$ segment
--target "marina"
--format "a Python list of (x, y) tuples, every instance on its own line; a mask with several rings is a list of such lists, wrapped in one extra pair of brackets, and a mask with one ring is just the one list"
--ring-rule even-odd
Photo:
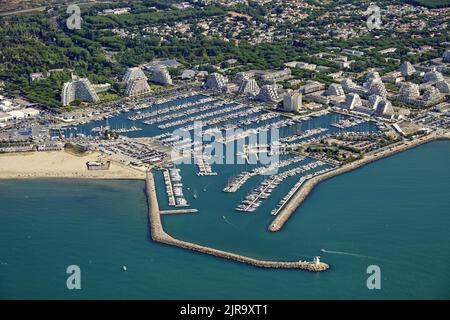
[[(131, 108), (103, 122), (73, 126), (70, 132), (82, 134), (89, 128), (100, 128), (100, 131), (107, 126), (115, 128), (130, 128), (126, 124), (129, 120), (135, 123), (131, 128), (140, 129), (122, 133), (131, 140), (116, 142), (102, 142), (100, 149), (107, 154), (121, 156), (120, 161), (142, 168), (147, 165), (160, 165), (170, 161), (170, 155), (174, 156), (172, 151), (187, 152), (183, 157), (188, 156), (193, 160), (196, 168), (194, 175), (205, 180), (211, 179), (220, 173), (213, 170), (212, 164), (223, 156), (212, 151), (218, 142), (227, 150), (236, 143), (238, 148), (231, 148), (233, 157), (252, 169), (246, 170), (238, 164), (234, 165), (237, 172), (226, 178), (229, 182), (221, 190), (226, 194), (238, 193), (247, 188), (246, 183), (251, 180), (251, 190), (234, 205), (236, 211), (255, 212), (269, 197), (278, 202), (268, 211), (274, 215), (282, 211), (300, 185), (340, 165), (339, 161), (333, 159), (322, 153), (313, 154), (302, 151), (303, 146), (321, 143), (338, 135), (355, 135), (359, 133), (368, 134), (379, 132), (380, 124), (369, 122), (347, 115), (323, 110), (298, 118), (290, 118), (257, 106), (229, 100), (222, 100), (202, 94), (196, 94), (157, 102), (147, 106), (147, 112)], [(166, 187), (167, 202), (169, 207), (188, 206), (187, 198), (181, 178), (180, 168), (163, 168), (162, 173)], [(281, 158), (272, 164), (260, 166), (263, 153), (266, 157), (277, 156)], [(191, 139), (185, 139), (180, 136), (171, 134), (173, 130), (186, 133)], [(355, 146), (370, 148), (373, 144), (355, 142)], [(275, 190), (284, 189), (288, 184), (291, 190), (279, 195)], [(198, 194), (195, 189), (192, 196), (197, 201)], [(297, 184), (289, 177), (300, 176), (297, 180)], [(321, 166), (328, 167), (319, 171), (314, 171)], [(201, 138), (192, 140), (195, 136)]]
[(304, 261), (290, 262), (278, 261), (260, 260), (241, 255), (196, 244), (176, 239), (169, 235), (165, 232), (162, 225), (160, 212), (154, 179), (152, 173), (148, 171), (146, 181), (146, 188), (148, 203), (149, 203), (148, 212), (152, 239), (155, 241), (179, 247), (222, 258), (228, 259), (258, 267), (263, 268), (299, 269), (314, 272), (319, 272), (328, 270), (330, 266), (323, 262), (321, 262), (317, 256), (313, 261)]
[(290, 201), (284, 205), (284, 207), (277, 211), (276, 217), (268, 227), (268, 231), (275, 232), (281, 230), (284, 225), (295, 211), (303, 202), (316, 185), (323, 181), (333, 177), (356, 169), (378, 160), (415, 147), (428, 142), (436, 140), (446, 140), (450, 139), (450, 134), (440, 135), (442, 134), (432, 134), (419, 138), (413, 141), (404, 142), (400, 142), (393, 146), (389, 146), (375, 152), (373, 152), (362, 159), (353, 162), (336, 169), (317, 176), (314, 176), (304, 183), (302, 187), (298, 188), (294, 195), (290, 197)]
[(302, 133), (298, 133), (288, 137), (280, 139), (280, 142), (284, 143), (288, 143), (303, 139), (319, 134), (320, 134), (325, 132), (329, 130), (326, 128), (315, 128), (317, 129), (306, 130), (306, 131)]
[(194, 156), (195, 163), (197, 164), (199, 172), (196, 174), (199, 176), (212, 176), (217, 175), (217, 172), (213, 172), (212, 169), (211, 165), (208, 163), (208, 159), (211, 157), (207, 158), (203, 155), (197, 155), (199, 156)]
[(168, 195), (168, 202), (170, 206), (174, 206), (179, 207), (189, 206), (185, 197), (184, 198), (182, 179), (180, 173), (180, 169), (174, 168), (168, 169), (163, 169), (163, 174), (165, 182), (167, 197)]
[(234, 178), (230, 180), (226, 187), (223, 190), (224, 192), (233, 193), (239, 190), (239, 188), (243, 186), (249, 179), (257, 175), (268, 175), (272, 172), (284, 167), (303, 161), (306, 158), (302, 156), (296, 156), (287, 160), (283, 160), (273, 164), (267, 166), (261, 167), (256, 168), (250, 172), (243, 172), (239, 174)]
[[(214, 99), (205, 98), (197, 101), (194, 103), (186, 103), (181, 105), (177, 105), (166, 109), (159, 109), (155, 111), (140, 115), (134, 119), (130, 120), (147, 119), (146, 121), (143, 121), (144, 124), (149, 125), (158, 123), (177, 118), (183, 117), (192, 114), (202, 112), (213, 109), (216, 109), (224, 105), (224, 104)], [(175, 111), (183, 110), (180, 112), (175, 112)]]
[(134, 126), (133, 126), (129, 128), (123, 128), (114, 130), (114, 132), (121, 134), (123, 133), (134, 132), (141, 131), (144, 129)]
[(165, 129), (184, 125), (184, 124), (203, 120), (210, 117), (217, 116), (228, 113), (231, 113), (232, 116), (235, 116), (239, 114), (239, 110), (243, 109), (245, 107), (242, 105), (233, 105), (228, 106), (220, 105), (216, 107), (222, 107), (218, 110), (208, 112), (178, 120), (159, 125), (158, 126), (159, 129)]
[[(171, 135), (174, 129), (190, 132), (195, 129), (202, 129), (205, 134), (222, 134), (219, 140), (226, 144), (232, 140), (248, 139), (259, 134), (266, 134), (270, 135), (269, 130), (280, 130), (280, 139), (288, 138), (293, 135), (302, 135), (305, 131), (323, 128), (332, 133), (344, 130), (330, 125), (351, 116), (332, 112), (326, 112), (322, 110), (323, 115), (316, 117), (311, 116), (302, 120), (289, 118), (274, 112), (270, 112), (258, 106), (252, 106), (227, 100), (222, 100), (202, 94), (192, 94), (164, 100), (159, 103), (147, 104), (148, 111), (141, 113), (142, 108), (136, 110), (132, 107), (106, 120), (100, 120), (89, 122), (75, 126), (70, 124), (64, 128), (55, 131), (54, 138), (87, 137), (94, 137), (92, 129), (96, 127), (99, 132), (101, 127), (110, 126), (113, 130), (117, 130), (130, 127), (129, 122), (134, 122), (133, 126), (143, 130), (120, 133), (130, 138), (141, 137), (152, 137), (169, 147), (173, 147), (173, 141)], [(360, 131), (374, 131), (378, 130), (375, 124), (367, 122), (354, 126)], [(233, 129), (237, 130), (226, 138), (227, 132)], [(321, 136), (325, 131), (315, 134)], [(350, 126), (349, 130), (354, 130)]]
[[(339, 300), (450, 300), (450, 200), (449, 194), (450, 126), (450, 39), (448, 31), (450, 0), (354, 1), (243, 1), (218, 0), (146, 1), (34, 1), (3, 1), (0, 16), (0, 76), (0, 300), (176, 300), (174, 307), (158, 302), (153, 314), (165, 313), (169, 319), (186, 317), (254, 316), (282, 318), (270, 301)], [(200, 301), (231, 301), (230, 305), (213, 306)], [(300, 307), (293, 312), (302, 318), (306, 310)], [(316, 317), (323, 310), (311, 308)]]
[(326, 164), (320, 161), (316, 161), (293, 169), (288, 170), (284, 172), (271, 176), (263, 181), (258, 187), (254, 188), (236, 208), (237, 211), (254, 212), (261, 204), (263, 200), (267, 199), (278, 185), (284, 180), (289, 177), (303, 173), (307, 171), (312, 170), (318, 167), (325, 165)]
[[(186, 151), (196, 167), (195, 176), (206, 180), (218, 175), (212, 168), (212, 164), (220, 158), (220, 154), (212, 153), (213, 143), (220, 143), (227, 149), (237, 142), (237, 148), (231, 149), (236, 160), (241, 158), (245, 164), (252, 166), (251, 170), (241, 170), (228, 178), (228, 183), (222, 190), (226, 193), (238, 193), (251, 180), (256, 177), (266, 178), (255, 185), (235, 206), (236, 211), (255, 212), (281, 185), (285, 186), (287, 178), (301, 175), (298, 179), (303, 181), (327, 172), (330, 168), (306, 174), (324, 165), (334, 167), (339, 166), (338, 162), (321, 154), (307, 154), (296, 150), (302, 146), (323, 141), (332, 137), (336, 134), (350, 134), (354, 132), (372, 133), (378, 131), (377, 125), (351, 116), (323, 110), (298, 118), (290, 118), (257, 106), (214, 98), (204, 94), (194, 94), (172, 99), (161, 100), (147, 106), (147, 112), (141, 112), (142, 106), (137, 110), (133, 108), (91, 128), (109, 126), (123, 128), (127, 128), (124, 122), (131, 121), (135, 123), (131, 128), (137, 129), (122, 133), (129, 138), (149, 137), (145, 140), (102, 143), (101, 148), (104, 153), (122, 155), (121, 160), (136, 166), (151, 165), (159, 165), (168, 161), (172, 150)], [(166, 189), (168, 207), (188, 206), (179, 169), (166, 168), (162, 170)], [(269, 165), (259, 166), (262, 154), (268, 157), (279, 156), (279, 160)], [(280, 203), (270, 213), (278, 212), (285, 207), (286, 192), (276, 200)], [(86, 125), (73, 127), (72, 131), (82, 134), (90, 126)], [(175, 129), (190, 135), (190, 139), (185, 139), (170, 132)], [(295, 192), (291, 190), (286, 197), (290, 199)], [(198, 194), (194, 190), (193, 199), (197, 199)], [(297, 190), (297, 184), (288, 187)], [(191, 139), (199, 134), (201, 139)], [(252, 162), (256, 159), (256, 167)]]
[(343, 129), (353, 127), (365, 122), (367, 120), (360, 118), (347, 118), (349, 119), (340, 120), (337, 122), (330, 125), (334, 127), (336, 128)]
[[(395, 154), (397, 146), (394, 142), (386, 144), (384, 130), (389, 130), (390, 125), (364, 121), (354, 126), (345, 126), (345, 121), (351, 116), (326, 111), (322, 115), (297, 118), (290, 118), (264, 109), (230, 101), (209, 100), (202, 106), (198, 106), (198, 100), (208, 99), (204, 94), (185, 98), (168, 99), (160, 104), (149, 105), (147, 113), (187, 103), (192, 103), (174, 118), (164, 118), (170, 113), (154, 114), (141, 120), (129, 120), (128, 117), (139, 114), (132, 108), (106, 119), (54, 130), (55, 143), (62, 139), (66, 142), (83, 143), (100, 151), (102, 161), (111, 161), (112, 169), (118, 170), (117, 165), (137, 169), (143, 176), (149, 168), (161, 187), (154, 186), (154, 195), (147, 193), (149, 206), (155, 210), (155, 201), (159, 214), (149, 213), (152, 240), (176, 247), (261, 268), (298, 269), (316, 272), (327, 270), (331, 267), (315, 258), (317, 254), (327, 255), (324, 259), (337, 264), (338, 260), (319, 250), (317, 246), (309, 248), (307, 244), (323, 236), (324, 215), (316, 210), (304, 219), (292, 219), (293, 226), (277, 236), (291, 235), (282, 245), (287, 251), (280, 250), (281, 245), (263, 235), (253, 237), (266, 228), (273, 233), (282, 229), (318, 182), (362, 166), (360, 160), (349, 161), (349, 165), (341, 159), (333, 158), (333, 150), (341, 145), (352, 150), (362, 150), (369, 156), (381, 157), (386, 149)], [(222, 156), (211, 151), (217, 144), (231, 150), (236, 159), (242, 160), (232, 164), (216, 167), (214, 162)], [(124, 129), (133, 127), (142, 129), (122, 133), (118, 139), (105, 140), (100, 137), (107, 130)], [(189, 163), (173, 164), (177, 157), (172, 151), (180, 146), (188, 150)], [(210, 135), (213, 139), (186, 140), (172, 134), (173, 129), (179, 129), (191, 137)], [(86, 177), (95, 177), (94, 173), (108, 177), (124, 177), (123, 173), (108, 174), (109, 170), (90, 170)], [(175, 122), (180, 120), (182, 124), (162, 129), (157, 127)], [(306, 223), (312, 217), (319, 216), (317, 226)], [(310, 152), (310, 146), (324, 148), (325, 152)], [(216, 112), (235, 105), (241, 108), (227, 112)], [(267, 164), (263, 156), (279, 156)], [(201, 233), (209, 231), (214, 235), (212, 243), (210, 234), (202, 238)], [(270, 255), (263, 254), (268, 247), (274, 249)], [(290, 247), (293, 235), (298, 237), (296, 243)], [(335, 123), (344, 123), (343, 128), (335, 127)], [(199, 259), (194, 255), (185, 255), (191, 259)], [(127, 263), (127, 269), (133, 270), (131, 263)], [(202, 117), (200, 122), (195, 122), (198, 116)], [(362, 163), (372, 160), (362, 158)], [(155, 121), (144, 125), (143, 121)], [(254, 257), (247, 256), (252, 251)], [(234, 251), (237, 246), (242, 249)], [(241, 214), (245, 212), (256, 214)]]
[(306, 181), (314, 177), (325, 173), (331, 170), (333, 170), (333, 168), (326, 168), (310, 174), (301, 177), (299, 180), (280, 201), (275, 208), (271, 211), (271, 215), (275, 216), (282, 210), (285, 205), (289, 203), (289, 202), (293, 196), (300, 188), (304, 183)]
[[(31, 299), (37, 295), (44, 298), (66, 299), (72, 297), (72, 292), (55, 288), (48, 281), (56, 269), (49, 268), (49, 264), (67, 265), (66, 256), (53, 254), (44, 259), (49, 252), (59, 252), (73, 242), (80, 254), (77, 259), (81, 265), (88, 265), (92, 256), (109, 268), (90, 270), (91, 290), (82, 290), (88, 298), (180, 299), (210, 297), (211, 287), (227, 278), (228, 287), (211, 296), (218, 299), (249, 298), (341, 298), (342, 286), (346, 286), (346, 293), (349, 297), (369, 299), (373, 294), (354, 274), (367, 268), (368, 263), (382, 263), (392, 277), (393, 285), (380, 291), (381, 297), (392, 298), (412, 298), (447, 297), (446, 281), (448, 273), (449, 259), (443, 254), (431, 258), (429, 247), (420, 245), (424, 239), (410, 229), (418, 230), (433, 243), (442, 243), (444, 253), (449, 243), (449, 233), (445, 232), (449, 223), (447, 212), (448, 202), (432, 201), (437, 197), (445, 199), (448, 176), (446, 168), (449, 151), (449, 141), (438, 141), (418, 147), (319, 185), (314, 194), (297, 212), (274, 238), (263, 229), (271, 218), (270, 214), (252, 215), (235, 213), (232, 201), (225, 202), (215, 210), (208, 210), (221, 199), (221, 186), (209, 186), (207, 199), (202, 198), (195, 206), (200, 211), (192, 214), (161, 214), (162, 226), (165, 232), (177, 239), (263, 260), (282, 261), (312, 260), (314, 255), (320, 255), (322, 260), (330, 265), (330, 269), (319, 276), (333, 277), (332, 283), (299, 293), (298, 282), (313, 288), (317, 283), (317, 275), (299, 270), (268, 270), (210, 255), (151, 241), (148, 224), (147, 201), (144, 182), (137, 180), (80, 180), (54, 179), (2, 180), (3, 191), (0, 196), (5, 213), (0, 224), (2, 242), (8, 242), (24, 254), (17, 256), (15, 251), (3, 250), (1, 262), (18, 265), (13, 268), (2, 265), (1, 272), (10, 297)], [(409, 282), (410, 277), (423, 277), (423, 263), (428, 258), (440, 270), (432, 284)], [(123, 265), (127, 265), (129, 282), (125, 288), (114, 283), (104, 284), (105, 276), (113, 278), (121, 275)], [(201, 189), (205, 183), (183, 169), (183, 182), (187, 187)], [(362, 200), (351, 203), (340, 201), (335, 193), (336, 187)], [(320, 252), (321, 248), (373, 256), (373, 259)], [(158, 171), (154, 172), (156, 188), (165, 196), (162, 174)], [(391, 200), (400, 198), (412, 207), (391, 208)], [(219, 179), (226, 185), (226, 176), (233, 172), (222, 169), (219, 176), (204, 179)], [(410, 246), (400, 247), (393, 252), (391, 244), (397, 241), (408, 242)], [(386, 191), (386, 196), (377, 198), (372, 196), (379, 187)], [(203, 273), (198, 273), (199, 265), (212, 271), (206, 280)], [(408, 175), (415, 171), (415, 179), (420, 178), (420, 183), (411, 184)], [(33, 254), (37, 256), (32, 268), (26, 263)], [(386, 218), (393, 223), (394, 232), (386, 229)], [(290, 188), (280, 185), (280, 193), (285, 194)], [(23, 227), (23, 220), (29, 221), (34, 228)], [(180, 286), (194, 288), (186, 292), (178, 290)], [(275, 192), (267, 205), (277, 201)], [(422, 164), (433, 162), (432, 171)], [(161, 197), (158, 204), (166, 206), (166, 199)], [(368, 188), (355, 188), (355, 184), (365, 184)], [(358, 237), (355, 243), (355, 230), (361, 230)], [(60, 241), (51, 241), (59, 235), (63, 235)], [(422, 219), (426, 210), (430, 219)], [(380, 177), (379, 171), (385, 172), (387, 177)], [(24, 241), (30, 235), (34, 241)], [(105, 250), (105, 243), (113, 250)], [(168, 289), (158, 291), (155, 286)], [(343, 243), (352, 243), (351, 249)], [(178, 265), (182, 260), (184, 269)], [(391, 221), (394, 215), (400, 218)], [(330, 245), (334, 241), (341, 245)], [(407, 286), (396, 286), (404, 282)], [(225, 222), (223, 215), (232, 225)], [(24, 194), (31, 197), (24, 200)]]

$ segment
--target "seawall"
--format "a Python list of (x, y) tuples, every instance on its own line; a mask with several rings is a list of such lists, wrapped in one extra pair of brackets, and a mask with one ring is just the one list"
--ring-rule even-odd
[(251, 265), (256, 267), (267, 268), (300, 269), (314, 272), (325, 271), (331, 267), (327, 264), (322, 262), (318, 264), (309, 261), (287, 262), (275, 261), (259, 260), (233, 253), (228, 252), (196, 244), (179, 240), (172, 237), (165, 232), (163, 228), (160, 213), (158, 202), (156, 194), (156, 189), (153, 175), (150, 171), (147, 173), (146, 186), (148, 205), (148, 212), (152, 239), (158, 242), (202, 253)]
[(316, 177), (312, 178), (304, 183), (304, 184), (279, 213), (268, 227), (268, 231), (276, 232), (282, 229), (285, 224), (311, 192), (316, 185), (322, 181), (326, 180), (338, 175), (354, 170), (374, 161), (384, 158), (434, 140), (450, 139), (450, 134), (439, 134), (433, 133), (412, 141), (404, 141), (395, 145), (388, 146), (383, 150), (366, 155), (363, 159), (358, 160)]

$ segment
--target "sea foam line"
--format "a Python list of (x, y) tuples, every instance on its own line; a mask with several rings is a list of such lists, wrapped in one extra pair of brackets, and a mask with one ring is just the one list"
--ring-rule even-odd
[(341, 251), (336, 251), (328, 250), (321, 248), (323, 249), (320, 249), (321, 252), (333, 254), (344, 255), (353, 256), (357, 257), (373, 259), (377, 259), (377, 258), (369, 256), (362, 255), (354, 253), (347, 252)]

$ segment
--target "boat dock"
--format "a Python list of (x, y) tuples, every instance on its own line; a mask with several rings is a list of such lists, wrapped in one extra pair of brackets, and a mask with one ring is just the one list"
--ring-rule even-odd
[(297, 168), (292, 169), (270, 177), (266, 179), (257, 187), (250, 192), (245, 198), (236, 208), (237, 211), (254, 212), (261, 204), (263, 200), (267, 199), (278, 185), (287, 178), (295, 175), (303, 173), (307, 171), (311, 170), (326, 164), (320, 161), (316, 161)]
[[(219, 117), (211, 118), (206, 121), (201, 123), (201, 127), (206, 126), (210, 127), (218, 124), (221, 123), (240, 118), (246, 117), (254, 114), (260, 112), (260, 110), (255, 108), (250, 108), (246, 107), (248, 108), (239, 108), (236, 112), (236, 110), (230, 113), (228, 113)], [(189, 131), (196, 128), (196, 124), (192, 124), (179, 128), (182, 130)], [(191, 121), (198, 120), (196, 119), (191, 119)]]
[(294, 134), (294, 135), (283, 138), (280, 139), (280, 142), (283, 143), (287, 143), (292, 142), (306, 138), (310, 137), (314, 135), (322, 133), (328, 131), (328, 129), (326, 128), (317, 128), (315, 129), (307, 130), (301, 133)]
[(280, 210), (276, 217), (268, 227), (268, 231), (276, 232), (282, 229), (284, 225), (288, 220), (296, 211), (316, 185), (322, 181), (333, 177), (356, 169), (369, 163), (415, 147), (434, 140), (445, 139), (450, 139), (450, 134), (431, 133), (411, 141), (402, 141), (365, 155), (364, 158), (355, 161), (320, 175), (313, 177), (303, 184), (303, 187), (301, 187), (284, 207), (282, 210)]
[(336, 128), (343, 129), (352, 127), (363, 123), (367, 121), (366, 120), (358, 118), (350, 118), (346, 119), (342, 119), (335, 123), (331, 124), (331, 126)]
[(207, 160), (204, 155), (194, 155), (194, 162), (197, 164), (199, 171), (197, 174), (199, 176), (213, 176), (217, 175), (217, 172), (213, 172), (212, 169), (211, 165), (207, 162), (208, 158)]
[[(205, 101), (191, 106), (187, 105), (181, 105), (184, 107), (182, 108), (191, 107), (187, 110), (183, 110), (179, 112), (169, 113), (163, 109), (165, 111), (162, 115), (162, 112), (147, 114), (147, 118), (151, 118), (142, 122), (145, 124), (150, 125), (160, 123), (169, 120), (173, 120), (173, 119), (182, 117), (196, 113), (214, 109), (218, 108), (222, 106), (222, 104), (218, 102), (212, 104), (208, 104), (208, 102), (215, 102), (213, 101)], [(176, 109), (179, 110), (181, 109)]]
[(241, 186), (245, 184), (245, 182), (249, 180), (253, 175), (249, 172), (244, 172), (240, 173), (228, 183), (228, 185), (222, 190), (225, 192), (233, 193), (237, 191)]
[(129, 128), (123, 128), (112, 130), (115, 132), (119, 134), (132, 132), (141, 131), (144, 129), (134, 126), (133, 126)]
[(183, 194), (183, 185), (181, 182), (181, 176), (179, 173), (181, 169), (171, 168), (169, 169), (163, 169), (163, 176), (165, 181), (166, 191), (168, 198), (168, 205), (173, 206), (180, 207), (189, 206)]
[(259, 175), (263, 175), (268, 173), (274, 170), (302, 161), (306, 158), (303, 156), (296, 156), (296, 157), (289, 159), (277, 162), (271, 165), (262, 167), (256, 168), (250, 172), (242, 172), (232, 179), (228, 184), (223, 190), (224, 192), (233, 193), (240, 189), (249, 179), (255, 176)]
[(207, 97), (209, 98), (203, 98), (198, 100), (194, 102), (188, 102), (183, 104), (179, 104), (174, 106), (170, 106), (152, 111), (144, 113), (139, 113), (135, 115), (128, 117), (128, 120), (132, 121), (141, 120), (152, 117), (156, 116), (160, 116), (165, 114), (199, 105), (206, 104), (217, 100), (214, 98)]
[(262, 202), (262, 199), (267, 199), (275, 188), (282, 182), (282, 178), (275, 176), (267, 179), (262, 182), (260, 186), (256, 188), (248, 195), (246, 197), (236, 208), (237, 211), (253, 212), (259, 207)]
[(251, 265), (256, 267), (265, 268), (297, 269), (315, 272), (319, 272), (328, 270), (331, 267), (327, 264), (317, 260), (313, 261), (302, 261), (290, 262), (276, 261), (260, 260), (208, 247), (176, 239), (166, 233), (163, 228), (160, 213), (153, 174), (148, 170), (146, 180), (146, 187), (148, 206), (148, 211), (150, 226), (151, 236), (154, 241), (194, 251), (206, 254), (213, 256)]
[(163, 215), (169, 215), (184, 214), (188, 214), (197, 213), (198, 211), (198, 209), (180, 209), (178, 210), (164, 210), (160, 211), (160, 214)]
[(172, 184), (168, 170), (163, 170), (163, 176), (165, 181), (166, 191), (168, 198), (168, 204), (171, 206), (175, 206), (175, 196), (174, 196)]
[(242, 109), (247, 108), (243, 105), (230, 105), (228, 106), (224, 105), (220, 105), (220, 108), (217, 108), (217, 110), (199, 114), (185, 118), (165, 123), (157, 126), (160, 129), (166, 129), (178, 126), (181, 126), (187, 123), (198, 121), (211, 117), (216, 116), (216, 117), (222, 114), (241, 111)]
[(300, 188), (304, 183), (306, 181), (312, 178), (313, 177), (323, 174), (329, 171), (335, 169), (333, 168), (327, 168), (302, 177), (299, 180), (282, 199), (275, 208), (271, 211), (271, 215), (276, 216), (290, 200), (292, 197)]

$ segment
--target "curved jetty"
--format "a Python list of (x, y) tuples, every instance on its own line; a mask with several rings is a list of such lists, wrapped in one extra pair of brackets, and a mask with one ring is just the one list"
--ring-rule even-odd
[(156, 191), (153, 175), (150, 171), (147, 173), (146, 184), (146, 188), (148, 200), (148, 211), (150, 223), (152, 239), (155, 241), (199, 252), (244, 263), (252, 265), (257, 267), (272, 268), (297, 269), (301, 269), (314, 272), (324, 271), (329, 269), (329, 265), (322, 262), (317, 263), (308, 261), (288, 262), (268, 261), (255, 259), (203, 246), (175, 239), (166, 233), (163, 228), (160, 216), (160, 212), (156, 192)]
[(392, 155), (420, 145), (435, 140), (446, 139), (450, 139), (450, 133), (443, 134), (433, 133), (426, 136), (410, 141), (403, 141), (391, 146), (387, 146), (386, 148), (367, 155), (362, 159), (353, 162), (321, 175), (312, 178), (304, 183), (303, 185), (279, 213), (269, 226), (267, 230), (274, 232), (281, 230), (290, 217), (294, 214), (296, 210), (306, 198), (316, 185), (322, 181), (353, 170), (372, 162)]

